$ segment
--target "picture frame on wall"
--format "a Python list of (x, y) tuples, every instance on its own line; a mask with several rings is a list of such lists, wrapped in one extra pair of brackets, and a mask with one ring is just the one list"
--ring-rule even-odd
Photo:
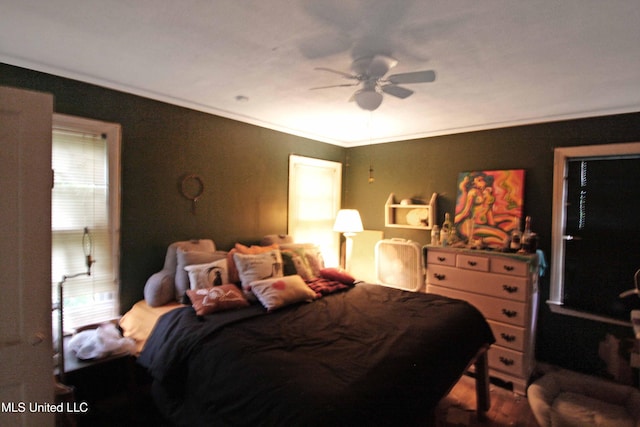
[(510, 170), (489, 170), (461, 172), (458, 177), (457, 195), (454, 219), (454, 230), (458, 239), (467, 242), (481, 242), (482, 246), (498, 249), (503, 248), (509, 241), (510, 236), (513, 231), (521, 228), (523, 214), (525, 169), (512, 169)]

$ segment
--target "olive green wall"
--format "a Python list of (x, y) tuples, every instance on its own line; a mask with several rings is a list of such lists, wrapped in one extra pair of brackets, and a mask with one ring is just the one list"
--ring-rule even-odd
[[(173, 241), (195, 237), (212, 237), (221, 249), (227, 249), (236, 241), (253, 242), (265, 234), (286, 232), (288, 157), (291, 153), (343, 162), (347, 165), (343, 182), (344, 206), (360, 209), (365, 228), (385, 230), (385, 237), (403, 237), (425, 244), (429, 242), (429, 232), (384, 229), (384, 202), (392, 191), (400, 198), (417, 197), (428, 199), (432, 192), (438, 192), (439, 223), (445, 212), (453, 212), (458, 172), (467, 170), (522, 168), (526, 170), (525, 213), (533, 217), (533, 228), (541, 237), (541, 247), (550, 259), (553, 147), (561, 146), (640, 141), (640, 113), (499, 129), (346, 149), (79, 82), (0, 64), (0, 84), (54, 93), (56, 112), (120, 123), (123, 130), (122, 151), (121, 310), (126, 310), (141, 297), (146, 278), (162, 267), (166, 246)], [(579, 370), (595, 372), (603, 369), (597, 355), (597, 345), (607, 332), (630, 336), (630, 328), (616, 328), (605, 324), (552, 314), (544, 303), (549, 294), (549, 275), (541, 280), (540, 314), (537, 353), (540, 360)], [(190, 212), (191, 204), (178, 193), (182, 177), (190, 173), (200, 174), (206, 189), (194, 215)], [(367, 183), (370, 159), (373, 163), (375, 183)]]
[[(235, 242), (254, 243), (267, 234), (287, 232), (288, 158), (292, 154), (344, 162), (345, 148), (290, 135), (88, 84), (6, 65), (0, 63), (0, 84), (52, 93), (55, 98), (55, 112), (122, 124), (121, 307), (122, 312), (142, 298), (144, 285), (148, 276), (162, 268), (167, 246), (174, 241), (192, 238), (212, 238), (221, 249), (228, 250)], [(180, 194), (181, 180), (188, 174), (198, 174), (204, 182), (205, 191), (197, 205), (195, 216), (191, 211), (191, 203)]]
[[(345, 199), (347, 206), (360, 209), (365, 229), (383, 230), (386, 238), (397, 237), (410, 239), (423, 244), (429, 243), (431, 234), (427, 231), (384, 228), (384, 203), (392, 191), (398, 199), (416, 197), (428, 200), (433, 192), (438, 192), (438, 224), (442, 223), (445, 212), (454, 212), (458, 173), (462, 171), (501, 169), (526, 169), (524, 213), (532, 216), (532, 229), (541, 236), (540, 246), (546, 254), (547, 262), (552, 263), (550, 248), (552, 203), (553, 165), (553, 147), (640, 141), (640, 113), (629, 114), (490, 130), (354, 148), (348, 150), (348, 166), (345, 178), (347, 185)], [(620, 337), (631, 335), (631, 328), (612, 327), (606, 324), (551, 313), (545, 303), (549, 296), (549, 272), (541, 280), (537, 348), (538, 359), (579, 370), (591, 372), (603, 370), (603, 366), (597, 355), (599, 341), (603, 340), (607, 331)], [(374, 170), (375, 183), (368, 184), (368, 172), (370, 161)], [(611, 207), (613, 216), (619, 207)]]
[[(438, 223), (442, 223), (445, 211), (453, 213), (457, 191), (458, 172), (474, 170), (513, 169), (526, 169), (524, 214), (532, 216), (532, 227), (541, 235), (543, 248), (548, 250), (550, 246), (553, 172), (553, 151), (555, 147), (640, 141), (640, 113), (514, 127), (350, 148), (347, 154), (345, 204), (360, 210), (365, 228), (384, 230), (384, 203), (392, 191), (398, 199), (414, 197), (428, 200), (433, 192), (438, 192)], [(385, 236), (408, 238), (424, 244), (429, 243), (430, 236), (428, 231), (385, 229)], [(368, 184), (369, 164), (373, 166), (375, 182)]]

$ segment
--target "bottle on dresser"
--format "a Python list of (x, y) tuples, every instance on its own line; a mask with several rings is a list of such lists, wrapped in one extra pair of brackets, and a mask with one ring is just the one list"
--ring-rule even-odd
[(453, 224), (451, 221), (449, 213), (445, 213), (445, 219), (442, 226), (440, 233), (440, 241), (442, 246), (447, 246), (450, 242), (453, 232)]
[(440, 236), (441, 232), (439, 226), (436, 224), (434, 224), (431, 231), (431, 245), (436, 246), (440, 246), (441, 244), (441, 238)]

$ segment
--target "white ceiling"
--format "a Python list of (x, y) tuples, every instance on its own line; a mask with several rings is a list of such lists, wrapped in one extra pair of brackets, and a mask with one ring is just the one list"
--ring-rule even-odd
[[(640, 2), (636, 0), (481, 0), (133, 0), (0, 0), (0, 61), (124, 91), (312, 139), (347, 146), (408, 139), (519, 124), (640, 111)], [(315, 86), (349, 83), (338, 74), (313, 69), (320, 66), (348, 72), (352, 58), (372, 54), (389, 54), (399, 61), (391, 74), (428, 69), (436, 70), (436, 82), (406, 85), (416, 93), (404, 100), (385, 95), (382, 105), (372, 113), (360, 109), (349, 100), (356, 87), (308, 90)]]

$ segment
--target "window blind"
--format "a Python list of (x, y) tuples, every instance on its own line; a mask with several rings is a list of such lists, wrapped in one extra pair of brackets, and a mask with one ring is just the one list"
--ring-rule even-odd
[(288, 233), (293, 236), (296, 242), (312, 242), (318, 244), (321, 248), (324, 259), (327, 266), (337, 266), (339, 262), (339, 234), (333, 231), (333, 224), (337, 212), (340, 208), (341, 196), (342, 163), (291, 155), (289, 170)]
[(109, 198), (109, 152), (106, 138), (103, 134), (53, 129), (52, 163), (54, 171), (54, 185), (52, 191), (52, 293), (55, 303), (58, 299), (57, 283), (65, 276), (87, 271), (82, 242), (84, 228), (88, 227), (93, 243), (92, 257), (95, 261), (91, 269), (91, 275), (68, 279), (64, 284), (64, 308), (65, 330), (114, 318), (118, 313), (118, 286), (116, 261), (113, 257), (113, 242), (111, 230)]

